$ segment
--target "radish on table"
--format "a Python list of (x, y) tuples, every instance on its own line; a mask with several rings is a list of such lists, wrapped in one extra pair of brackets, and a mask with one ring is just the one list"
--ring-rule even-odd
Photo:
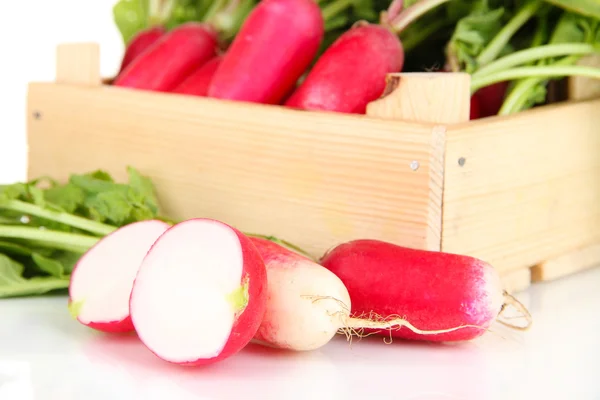
[(265, 312), (267, 287), (265, 264), (259, 253), (248, 237), (229, 225), (215, 220), (198, 218), (178, 223), (167, 230), (153, 245), (141, 264), (134, 283), (130, 301), (131, 319), (138, 335), (147, 348), (160, 358), (169, 362), (189, 366), (213, 363), (231, 356), (248, 344), (256, 333)]
[[(354, 303), (362, 298), (354, 299), (355, 291), (345, 285), (344, 280), (331, 271), (308, 258), (271, 241), (262, 238), (250, 237), (263, 257), (267, 269), (268, 285), (268, 298), (264, 317), (254, 338), (255, 342), (268, 346), (297, 351), (315, 350), (325, 345), (338, 333), (343, 333), (350, 337), (361, 334), (363, 330), (372, 328), (383, 330), (402, 325), (425, 336), (437, 337), (441, 335), (473, 328), (463, 326), (465, 321), (442, 320), (441, 323), (431, 324), (421, 330), (414, 326), (410, 318), (406, 319), (397, 318), (385, 321), (368, 313), (364, 315), (356, 315)], [(396, 298), (382, 286), (368, 288), (370, 293), (379, 292), (379, 298), (389, 296), (389, 301), (385, 304), (395, 304)], [(365, 276), (368, 280), (370, 275), (362, 270), (355, 277)], [(393, 279), (392, 274), (378, 273), (386, 279)], [(477, 332), (483, 332), (485, 328), (479, 328)], [(374, 267), (367, 264), (364, 269)], [(432, 303), (432, 308), (438, 304)]]
[(497, 271), (488, 263), (472, 257), (441, 252), (412, 249), (377, 240), (355, 240), (337, 246), (323, 256), (320, 262), (326, 268), (338, 276), (348, 289), (352, 302), (352, 315), (356, 318), (365, 318), (376, 322), (371, 326), (364, 324), (365, 332), (381, 334), (397, 338), (432, 341), (466, 341), (483, 335), (508, 304), (514, 305), (529, 318), (528, 312), (503, 290)]
[(268, 297), (265, 313), (254, 341), (270, 346), (298, 351), (314, 350), (328, 343), (344, 325), (351, 305), (349, 294), (346, 288), (339, 278), (329, 271), (306, 257), (291, 251), (274, 242), (262, 238), (250, 237), (263, 258), (267, 269)]
[(72, 273), (69, 285), (69, 308), (79, 322), (96, 330), (107, 332), (128, 332), (134, 330), (129, 313), (129, 300), (135, 276), (144, 257), (157, 238), (170, 227), (167, 223), (157, 220), (148, 220), (130, 224), (120, 228), (104, 237), (85, 253), (76, 264)]

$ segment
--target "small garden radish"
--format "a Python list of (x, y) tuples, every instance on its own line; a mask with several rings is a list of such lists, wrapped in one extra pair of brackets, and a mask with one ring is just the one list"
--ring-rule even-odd
[(189, 76), (175, 88), (172, 92), (175, 93), (202, 96), (206, 96), (210, 83), (214, 75), (222, 60), (222, 56), (220, 54), (209, 61)]
[(387, 12), (382, 13), (380, 25), (358, 20), (352, 28), (340, 35), (319, 58), (304, 80), (285, 103), (286, 106), (298, 109), (364, 114), (368, 103), (380, 98), (384, 93), (387, 74), (400, 72), (404, 65), (404, 50), (398, 36), (410, 23), (447, 0), (423, 0), (415, 2), (409, 7), (403, 8), (403, 0), (393, 0), (389, 5)]
[[(506, 300), (498, 274), (492, 266), (478, 259), (461, 255), (407, 248), (376, 240), (356, 240), (336, 246), (321, 259), (321, 264), (339, 277), (348, 289), (353, 303), (352, 314), (357, 317), (374, 316), (382, 321), (390, 322), (390, 329), (374, 329), (367, 331), (405, 339), (436, 341), (460, 341), (473, 339), (483, 334), (500, 313)], [(392, 321), (399, 316), (427, 334), (423, 334), (413, 329), (404, 329), (401, 324), (394, 328)], [(453, 327), (463, 328), (431, 335), (431, 331), (444, 330)]]
[(214, 76), (208, 91), (208, 96), (216, 98), (272, 104), (278, 104), (294, 85), (310, 64), (316, 55), (324, 35), (324, 20), (319, 7), (314, 0), (261, 0), (247, 17), (229, 48), (222, 62)]
[(69, 308), (79, 322), (94, 329), (106, 332), (128, 332), (134, 330), (129, 313), (129, 299), (136, 273), (144, 257), (155, 240), (168, 229), (169, 225), (164, 222), (156, 220), (149, 220), (129, 224), (107, 235), (98, 242), (79, 259), (72, 273), (69, 288)]
[(483, 87), (475, 92), (472, 96), (478, 100), (480, 110), (479, 114), (481, 118), (497, 115), (502, 106), (509, 83), (508, 81), (503, 81)]
[[(255, 342), (268, 346), (297, 351), (305, 351), (314, 350), (325, 345), (338, 333), (343, 333), (350, 337), (367, 328), (386, 329), (392, 327), (403, 326), (419, 331), (407, 320), (396, 318), (391, 321), (381, 321), (376, 318), (357, 318), (351, 317), (353, 306), (349, 292), (342, 280), (329, 270), (308, 258), (271, 241), (256, 237), (250, 237), (263, 258), (267, 269), (268, 285), (268, 298), (265, 313), (261, 324), (254, 338)], [(421, 333), (425, 335), (434, 335), (467, 328), (451, 326), (447, 329), (442, 328)]]
[(157, 91), (171, 91), (194, 71), (217, 54), (218, 46), (217, 32), (210, 25), (193, 22), (188, 22), (177, 27), (167, 33), (134, 60), (118, 75), (113, 84), (118, 86)]
[(345, 324), (351, 307), (348, 291), (337, 276), (308, 258), (291, 251), (271, 241), (262, 238), (250, 237), (263, 258), (267, 269), (268, 297), (265, 314), (254, 340), (269, 346), (298, 351), (314, 350), (328, 343)]
[(160, 26), (153, 26), (153, 27), (143, 30), (136, 34), (127, 45), (121, 64), (120, 71), (122, 71), (135, 59), (152, 45), (166, 33), (165, 27)]
[(138, 335), (147, 348), (160, 358), (169, 362), (189, 366), (213, 363), (231, 356), (243, 348), (256, 333), (265, 312), (267, 287), (265, 264), (256, 248), (248, 238), (236, 229), (216, 220), (197, 218), (178, 223), (166, 231), (153, 245), (141, 264), (134, 283), (130, 301), (131, 319)]
[(365, 23), (360, 23), (341, 35), (323, 54), (315, 64), (304, 81), (286, 102), (286, 106), (308, 110), (317, 110), (364, 114), (368, 103), (380, 97), (385, 89), (387, 73), (401, 72), (404, 59), (404, 55), (401, 43), (396, 34), (384, 27), (377, 25)]

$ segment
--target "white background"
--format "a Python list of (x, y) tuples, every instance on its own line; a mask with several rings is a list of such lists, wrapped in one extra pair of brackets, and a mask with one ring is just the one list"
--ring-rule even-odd
[(9, 3), (1, 8), (2, 21), (0, 27), (0, 184), (26, 179), (26, 104), (27, 84), (31, 81), (53, 81), (55, 74), (55, 55), (56, 45), (62, 42), (98, 42), (101, 47), (101, 71), (103, 76), (111, 76), (117, 71), (124, 48), (120, 35), (112, 19), (112, 7), (116, 0), (23, 0), (2, 2)]

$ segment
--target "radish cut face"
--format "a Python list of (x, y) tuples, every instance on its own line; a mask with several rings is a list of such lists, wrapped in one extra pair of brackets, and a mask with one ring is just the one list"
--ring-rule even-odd
[(130, 302), (132, 321), (141, 340), (154, 354), (167, 361), (179, 364), (194, 365), (207, 363), (222, 359), (236, 352), (248, 343), (256, 332), (263, 316), (266, 303), (266, 270), (261, 257), (248, 238), (226, 224), (211, 219), (193, 219), (175, 225), (160, 237), (145, 258), (137, 275)]
[(69, 289), (69, 306), (75, 317), (83, 324), (98, 330), (108, 332), (123, 332), (134, 331), (129, 314), (129, 299), (136, 274), (145, 256), (157, 238), (170, 227), (167, 223), (156, 220), (149, 220), (130, 224), (123, 227), (106, 236), (84, 254), (75, 266), (71, 278)]

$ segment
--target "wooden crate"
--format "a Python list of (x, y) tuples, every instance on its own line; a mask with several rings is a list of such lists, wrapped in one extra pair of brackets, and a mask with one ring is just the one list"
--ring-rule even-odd
[(69, 174), (101, 168), (124, 180), (126, 165), (132, 165), (155, 180), (164, 212), (175, 218), (203, 216), (221, 219), (245, 231), (278, 235), (318, 255), (340, 242), (358, 238), (373, 238), (419, 248), (472, 255), (492, 263), (500, 271), (509, 290), (525, 289), (532, 279), (552, 278), (600, 263), (600, 98), (541, 107), (508, 117), (495, 117), (469, 122), (469, 75), (440, 73), (402, 73), (389, 76), (387, 95), (369, 105), (367, 116), (293, 110), (286, 108), (120, 88), (104, 84), (99, 73), (99, 47), (94, 44), (65, 44), (58, 47), (56, 83), (30, 83), (28, 101), (29, 176), (52, 175), (64, 180)]

